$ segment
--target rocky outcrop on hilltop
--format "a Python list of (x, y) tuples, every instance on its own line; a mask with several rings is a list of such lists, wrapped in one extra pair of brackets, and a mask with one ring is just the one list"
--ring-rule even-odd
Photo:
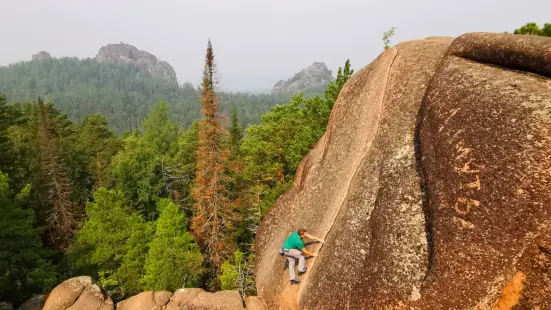
[(291, 78), (286, 81), (282, 80), (278, 81), (274, 86), (272, 90), (273, 93), (296, 93), (309, 91), (322, 90), (331, 82), (334, 81), (331, 70), (328, 69), (325, 63), (321, 62), (315, 62), (307, 68), (296, 74)]
[(52, 57), (48, 52), (44, 51), (41, 51), (36, 54), (34, 54), (32, 55), (32, 59), (33, 61), (38, 60), (38, 61), (45, 60), (51, 60), (52, 58)]
[[(255, 242), (257, 265), (256, 277), (258, 297), (247, 298), (247, 309), (378, 309), (428, 310), (435, 309), (551, 309), (551, 135), (551, 38), (530, 36), (475, 33), (456, 38), (431, 38), (403, 43), (387, 50), (371, 64), (354, 75), (343, 88), (333, 109), (326, 133), (300, 164), (293, 187), (282, 195), (261, 223)], [(207, 293), (200, 289), (185, 289), (175, 292), (145, 292), (118, 304), (119, 310), (131, 304), (133, 309), (243, 309), (238, 292)], [(300, 285), (290, 285), (284, 259), (277, 253), (285, 238), (298, 227), (305, 227), (311, 234), (325, 239), (324, 244), (307, 244), (309, 251), (318, 252), (318, 257), (307, 260), (308, 271), (302, 275)], [(86, 289), (67, 285), (65, 281), (47, 297), (46, 306), (61, 286), (68, 297), (57, 299), (62, 306)], [(108, 304), (104, 296), (98, 293), (96, 305)]]
[(152, 76), (163, 79), (176, 85), (178, 84), (175, 71), (167, 62), (161, 61), (154, 55), (128, 44), (121, 43), (119, 44), (111, 44), (101, 47), (95, 58), (97, 62), (102, 62), (109, 61), (126, 64), (130, 64), (135, 66), (142, 70), (149, 72)]

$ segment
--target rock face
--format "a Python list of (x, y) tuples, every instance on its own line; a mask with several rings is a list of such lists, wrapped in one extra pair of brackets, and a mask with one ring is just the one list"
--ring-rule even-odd
[[(551, 76), (551, 39), (541, 40), (536, 37), (481, 34), (470, 34), (455, 40), (435, 75), (425, 98), (420, 129), (420, 145), (427, 198), (427, 207), (432, 248), (431, 266), (423, 285), (419, 306), (426, 309), (444, 304), (463, 309), (474, 307), (489, 309), (497, 304), (506, 309), (516, 305), (520, 309), (551, 309), (551, 257), (540, 250), (539, 245), (551, 237), (551, 206), (549, 187), (551, 179), (551, 79), (535, 73)], [(500, 45), (492, 58), (487, 49)]]
[[(262, 222), (255, 242), (257, 257), (257, 289), (259, 296), (268, 306), (295, 309), (508, 309), (514, 306), (524, 309), (551, 309), (551, 256), (546, 251), (551, 233), (551, 199), (548, 189), (551, 182), (551, 84), (549, 68), (551, 61), (551, 38), (488, 34), (467, 34), (455, 40), (436, 38), (403, 43), (386, 51), (376, 60), (351, 78), (341, 92), (332, 112), (327, 131), (318, 144), (301, 163), (293, 187), (280, 198)], [(325, 239), (325, 243), (306, 246), (320, 256), (307, 260), (308, 272), (301, 276), (301, 285), (290, 286), (284, 260), (277, 253), (286, 236), (299, 227), (305, 227), (312, 234)]]
[(32, 60), (51, 60), (52, 58), (52, 57), (49, 53), (44, 51), (40, 51), (39, 53), (32, 55)]
[(149, 72), (153, 76), (157, 78), (163, 79), (176, 85), (178, 85), (176, 74), (172, 67), (167, 62), (161, 61), (155, 56), (145, 51), (140, 50), (133, 46), (125, 43), (121, 43), (119, 44), (111, 44), (101, 47), (96, 57), (95, 56), (96, 61), (101, 62), (109, 61), (126, 64), (130, 64), (135, 66), (142, 70)]
[[(284, 305), (288, 310), (302, 307), (309, 309), (342, 309), (365, 306), (378, 291), (396, 295), (410, 296), (420, 286), (427, 264), (427, 247), (420, 189), (415, 165), (414, 144), (415, 125), (420, 104), (430, 80), (452, 39), (439, 39), (404, 43), (384, 53), (370, 65), (353, 76), (342, 90), (332, 112), (327, 131), (313, 151), (303, 160), (292, 189), (282, 196), (263, 221), (257, 239), (257, 288), (265, 302)], [(275, 254), (287, 235), (300, 226), (307, 228), (312, 234), (325, 239), (320, 256), (308, 261), (309, 271), (304, 275), (300, 286), (290, 286), (284, 267), (285, 262)], [(321, 247), (314, 244), (313, 248), (316, 252)]]
[(114, 305), (111, 299), (103, 293), (99, 287), (94, 283), (90, 277), (84, 276), (66, 280), (55, 288), (46, 298), (43, 310), (79, 310), (83, 309), (92, 310), (114, 310)]
[(334, 80), (331, 70), (328, 69), (325, 63), (321, 62), (316, 62), (307, 68), (296, 74), (290, 79), (286, 81), (282, 80), (278, 81), (274, 86), (272, 90), (273, 93), (296, 93), (305, 91), (324, 90), (327, 85)]

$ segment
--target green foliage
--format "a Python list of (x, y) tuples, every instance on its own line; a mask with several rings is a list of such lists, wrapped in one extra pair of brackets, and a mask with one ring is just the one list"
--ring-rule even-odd
[[(219, 112), (209, 116), (215, 123), (231, 114), (227, 129), (216, 126), (218, 158), (202, 161), (203, 167), (217, 161), (218, 178), (215, 186), (204, 192), (194, 184), (198, 169), (198, 160), (212, 153), (212, 147), (199, 152), (200, 133), (205, 140), (203, 146), (209, 145), (209, 133), (201, 132), (199, 123), (192, 121), (199, 117), (198, 92), (189, 85), (175, 87), (137, 72), (135, 68), (66, 58), (16, 64), (0, 70), (0, 90), (7, 89), (11, 100), (26, 100), (43, 93), (49, 99), (58, 99), (55, 106), (67, 112), (69, 116), (58, 111), (52, 103), (8, 105), (0, 95), (0, 167), (6, 167), (11, 177), (0, 173), (0, 212), (5, 215), (0, 221), (0, 299), (6, 290), (9, 299), (18, 302), (30, 294), (42, 292), (66, 277), (84, 274), (94, 276), (115, 300), (147, 289), (174, 290), (178, 288), (217, 283), (217, 277), (224, 288), (238, 289), (243, 296), (254, 293), (254, 256), (250, 252), (256, 229), (261, 218), (291, 185), (299, 163), (325, 132), (330, 113), (343, 86), (353, 73), (349, 60), (338, 72), (336, 81), (328, 85), (323, 97), (299, 94), (284, 105), (276, 105), (290, 98), (276, 95), (220, 94), (219, 100), (209, 97)], [(68, 191), (77, 211), (76, 227), (81, 227), (68, 251), (63, 248), (54, 255), (43, 248), (41, 240), (49, 240), (47, 233), (38, 227), (45, 226), (53, 205), (45, 201), (51, 181), (43, 165), (51, 165), (43, 154), (54, 155), (56, 166), (67, 172)], [(199, 248), (188, 231), (187, 215), (190, 219), (194, 196), (209, 199), (221, 192), (224, 196), (224, 215), (214, 225), (225, 224), (223, 234), (210, 235), (219, 241), (203, 243), (226, 248), (215, 259), (217, 268), (203, 261), (210, 252)], [(119, 130), (128, 129), (121, 137), (110, 130), (109, 121)], [(270, 107), (274, 107), (263, 116), (260, 124), (252, 125)], [(195, 217), (198, 223), (208, 223), (207, 218)], [(202, 175), (207, 183), (214, 178)], [(235, 257), (223, 262), (231, 252)], [(58, 268), (57, 280), (54, 271), (54, 263)]]
[(122, 147), (122, 142), (109, 128), (107, 119), (103, 115), (97, 114), (85, 116), (81, 123), (76, 125), (76, 137), (74, 141), (74, 146), (75, 152), (81, 156), (81, 160), (86, 168), (86, 173), (89, 179), (87, 182), (88, 187), (101, 187), (109, 178), (108, 172), (111, 165), (111, 161), (113, 157)]
[[(242, 148), (246, 155), (245, 160), (246, 165), (245, 170), (247, 174), (258, 180), (268, 179), (280, 182), (284, 182), (286, 176), (293, 175), (303, 155), (309, 150), (315, 139), (313, 135), (312, 128), (308, 126), (307, 112), (305, 108), (306, 100), (302, 95), (295, 95), (289, 104), (275, 107), (263, 116), (261, 124), (250, 126), (247, 130), (247, 138), (243, 143)], [(311, 102), (319, 103), (319, 99)], [(323, 111), (323, 106), (318, 109)]]
[(354, 71), (351, 67), (350, 61), (348, 58), (345, 63), (344, 69), (341, 67), (339, 67), (336, 80), (328, 85), (324, 93), (326, 100), (328, 100), (328, 105), (331, 110), (341, 90), (350, 77), (353, 75)]
[(530, 22), (519, 28), (514, 31), (514, 34), (524, 34), (533, 35), (546, 36), (551, 37), (551, 23), (545, 23), (543, 27), (541, 28), (536, 24), (538, 23)]
[(385, 50), (391, 47), (390, 43), (391, 44), (390, 38), (395, 35), (395, 27), (392, 27), (391, 29), (386, 32), (383, 33), (383, 38), (384, 48)]
[(198, 247), (193, 241), (193, 238), (187, 230), (187, 221), (184, 214), (181, 213), (177, 205), (168, 199), (161, 199), (157, 204), (160, 214), (159, 218), (156, 222), (156, 232), (148, 247), (150, 247), (146, 261), (145, 266), (146, 273), (142, 281), (143, 288), (147, 290), (165, 290), (174, 291), (183, 287), (194, 287), (198, 285), (198, 281), (202, 271), (202, 257)]
[(51, 289), (57, 282), (55, 275), (55, 269), (50, 260), (51, 253), (44, 249), (40, 236), (43, 230), (34, 227), (34, 212), (30, 209), (22, 209), (26, 193), (21, 193), (15, 197), (11, 193), (7, 174), (0, 172), (0, 218), (0, 300), (7, 301), (18, 304), (29, 298), (34, 294), (44, 293)]
[(252, 255), (247, 259), (244, 253), (236, 251), (232, 260), (227, 260), (222, 264), (221, 269), (220, 281), (222, 290), (238, 290), (243, 299), (248, 295), (252, 295), (256, 294), (256, 287), (254, 275), (254, 255)]
[(113, 158), (111, 174), (117, 189), (125, 193), (134, 203), (139, 211), (143, 212), (149, 219), (154, 217), (158, 214), (155, 208), (155, 204), (158, 199), (167, 195), (167, 190), (164, 183), (163, 174), (163, 165), (173, 157), (178, 152), (178, 133), (176, 125), (168, 118), (168, 107), (165, 102), (161, 102), (153, 107), (152, 111), (143, 122), (144, 134), (136, 133), (127, 137), (124, 141), (124, 149)]
[(86, 206), (86, 213), (88, 218), (85, 222), (69, 252), (70, 257), (75, 266), (77, 271), (99, 277), (101, 284), (113, 293), (123, 296), (130, 294), (135, 294), (141, 291), (140, 281), (145, 273), (144, 266), (147, 253), (149, 249), (148, 244), (152, 234), (152, 225), (144, 220), (142, 216), (134, 212), (121, 192), (99, 188), (94, 194), (94, 202), (89, 202)]
[(8, 137), (8, 129), (19, 122), (21, 118), (19, 111), (13, 106), (8, 105), (4, 96), (0, 93), (0, 170), (11, 173), (13, 168), (13, 163), (16, 159), (16, 154), (13, 149), (13, 144)]
[(340, 91), (353, 72), (350, 68), (350, 63), (348, 59), (343, 69), (339, 68), (336, 81), (329, 84), (325, 93), (325, 99), (318, 96), (307, 99), (301, 94), (295, 95), (289, 104), (275, 107), (269, 112), (263, 115), (261, 124), (248, 127), (246, 137), (241, 147), (245, 164), (245, 173), (249, 181), (255, 183), (250, 186), (251, 191), (249, 195), (250, 203), (256, 214), (258, 209), (262, 215), (270, 208), (280, 194), (288, 189), (294, 177), (297, 168), (302, 159), (318, 141), (325, 132), (330, 113)]
[(160, 198), (163, 188), (163, 184), (159, 169), (161, 165), (161, 160), (157, 155), (155, 150), (143, 144), (139, 134), (128, 136), (124, 141), (124, 148), (113, 159), (111, 173), (114, 180), (114, 184), (116, 189), (124, 193), (133, 202), (134, 208), (138, 210), (148, 217), (154, 217), (157, 213), (154, 207), (156, 200)]
[(239, 274), (235, 265), (234, 265), (228, 261), (224, 261), (224, 262), (221, 267), (221, 271), (222, 273), (220, 277), (221, 287), (222, 290), (235, 290), (237, 287), (236, 283), (238, 282)]
[(171, 192), (171, 196), (182, 206), (187, 209), (191, 207), (193, 200), (191, 196), (191, 183), (195, 177), (196, 163), (196, 154), (198, 146), (199, 128), (198, 122), (194, 122), (188, 129), (182, 132), (178, 138), (178, 151), (174, 157), (170, 160), (164, 168), (164, 172), (167, 188)]
[(142, 127), (144, 128), (143, 143), (148, 147), (153, 149), (159, 154), (163, 156), (169, 157), (174, 155), (177, 149), (177, 145), (176, 143), (178, 135), (177, 124), (172, 122), (169, 116), (169, 107), (167, 101), (162, 101), (155, 105), (154, 105), (151, 112), (142, 123)]

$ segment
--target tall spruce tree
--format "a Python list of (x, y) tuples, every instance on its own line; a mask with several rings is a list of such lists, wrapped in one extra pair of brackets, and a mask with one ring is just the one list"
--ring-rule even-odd
[(63, 160), (59, 136), (50, 109), (51, 105), (45, 105), (41, 99), (36, 102), (37, 138), (37, 144), (39, 160), (40, 176), (38, 180), (39, 194), (39, 198), (43, 206), (43, 210), (48, 228), (48, 242), (56, 248), (61, 250), (66, 248), (69, 244), (75, 232), (77, 221), (77, 211), (75, 205), (71, 199), (71, 182), (68, 174), (68, 170)]
[(15, 155), (13, 150), (13, 146), (11, 142), (7, 136), (7, 131), (10, 126), (15, 125), (19, 121), (20, 117), (17, 109), (12, 106), (7, 104), (5, 97), (0, 93), (0, 169), (7, 173), (13, 169), (13, 163), (15, 160), (16, 155)]
[(191, 228), (206, 257), (206, 263), (209, 273), (208, 278), (210, 288), (214, 288), (219, 286), (214, 280), (224, 259), (233, 252), (235, 246), (231, 236), (235, 220), (235, 216), (232, 210), (231, 194), (228, 185), (228, 177), (225, 172), (228, 152), (223, 143), (224, 133), (216, 116), (218, 100), (215, 90), (217, 71), (212, 45), (209, 39), (206, 55), (202, 84), (202, 92), (201, 99), (203, 119), (199, 122), (199, 138), (196, 165), (196, 178), (194, 184), (193, 195), (195, 203), (193, 207), (193, 215)]
[(240, 146), (244, 136), (244, 132), (243, 129), (240, 124), (237, 110), (235, 107), (232, 109), (231, 120), (229, 131), (231, 139), (231, 145), (232, 149), (234, 152), (238, 152)]

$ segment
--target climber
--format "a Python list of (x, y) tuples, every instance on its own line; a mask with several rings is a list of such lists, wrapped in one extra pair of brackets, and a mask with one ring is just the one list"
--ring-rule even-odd
[(299, 259), (298, 267), (298, 271), (299, 275), (305, 273), (307, 269), (304, 265), (305, 261), (305, 255), (309, 257), (316, 257), (317, 255), (310, 252), (306, 250), (302, 238), (305, 237), (323, 243), (324, 240), (313, 236), (306, 233), (306, 229), (300, 229), (292, 233), (287, 237), (280, 251), (281, 256), (286, 256), (289, 263), (290, 280), (292, 284), (297, 284), (301, 282), (295, 277), (294, 265), (295, 267), (295, 259)]

